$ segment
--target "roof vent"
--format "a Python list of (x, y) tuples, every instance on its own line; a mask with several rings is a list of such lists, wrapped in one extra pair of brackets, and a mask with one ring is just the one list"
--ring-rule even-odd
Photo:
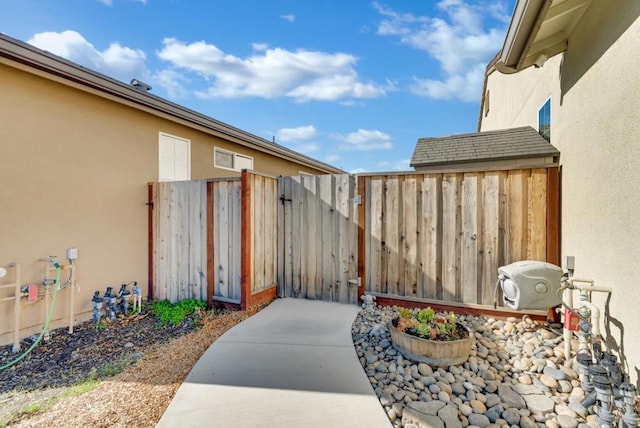
[(137, 89), (143, 91), (147, 92), (151, 90), (152, 88), (151, 86), (135, 78), (131, 80), (130, 84)]

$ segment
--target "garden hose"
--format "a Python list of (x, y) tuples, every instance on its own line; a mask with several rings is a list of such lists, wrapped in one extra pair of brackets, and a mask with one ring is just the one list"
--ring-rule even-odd
[(57, 293), (59, 290), (60, 279), (62, 267), (55, 259), (51, 259), (50, 262), (55, 267), (57, 272), (56, 277), (54, 284), (54, 290), (50, 309), (47, 317), (44, 324), (43, 329), (36, 341), (24, 352), (19, 356), (10, 362), (4, 365), (0, 366), (0, 372), (12, 366), (20, 361), (34, 349), (38, 344), (48, 329), (49, 324), (52, 317), (56, 299)]

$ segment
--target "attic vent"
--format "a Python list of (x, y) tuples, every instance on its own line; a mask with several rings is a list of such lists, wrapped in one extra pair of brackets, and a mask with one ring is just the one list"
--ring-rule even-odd
[(132, 86), (139, 90), (147, 92), (151, 90), (152, 88), (151, 86), (137, 79), (132, 79), (130, 83)]

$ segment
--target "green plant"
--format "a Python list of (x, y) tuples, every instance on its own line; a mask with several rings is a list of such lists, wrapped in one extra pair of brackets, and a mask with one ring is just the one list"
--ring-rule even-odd
[(419, 310), (415, 315), (411, 310), (404, 308), (399, 308), (399, 317), (393, 323), (397, 331), (413, 335), (427, 339), (443, 341), (449, 341), (461, 339), (468, 335), (468, 331), (458, 323), (457, 317), (453, 314), (445, 315), (438, 315), (431, 307)]
[(407, 308), (399, 308), (399, 312), (400, 318), (405, 319), (411, 319), (413, 316), (413, 311)]
[(185, 318), (195, 312), (199, 312), (206, 308), (205, 302), (197, 299), (185, 299), (173, 304), (166, 299), (153, 303), (152, 310), (158, 319), (160, 327), (168, 324), (177, 325), (183, 322)]
[(435, 311), (431, 308), (430, 307), (422, 309), (421, 309), (416, 316), (417, 320), (421, 323), (430, 323), (433, 319), (435, 315)]

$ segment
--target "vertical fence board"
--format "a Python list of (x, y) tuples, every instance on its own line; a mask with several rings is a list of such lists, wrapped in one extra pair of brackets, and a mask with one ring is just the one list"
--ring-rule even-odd
[(493, 299), (493, 288), (489, 285), (496, 282), (498, 265), (499, 207), (499, 177), (497, 172), (487, 172), (484, 179), (483, 186), (484, 217), (483, 226), (483, 290), (481, 303), (487, 305), (492, 303)]
[(403, 185), (402, 197), (403, 213), (402, 229), (404, 270), (402, 285), (404, 286), (404, 295), (418, 297), (418, 264), (417, 260), (418, 248), (417, 249), (419, 231), (417, 222), (418, 216), (417, 210), (418, 194), (418, 177), (410, 176), (405, 178)]
[(422, 266), (423, 285), (421, 295), (425, 298), (434, 299), (438, 296), (439, 280), (439, 272), (440, 260), (439, 256), (440, 242), (438, 238), (438, 224), (440, 223), (439, 206), (439, 199), (441, 184), (439, 176), (434, 176), (425, 175), (423, 180), (422, 203), (423, 210), (422, 215)]
[(275, 245), (277, 237), (275, 231), (277, 215), (274, 210), (276, 206), (276, 194), (274, 186), (278, 183), (275, 179), (265, 178), (263, 181), (265, 187), (262, 200), (264, 214), (263, 218), (264, 224), (263, 228), (264, 232), (264, 248), (263, 272), (264, 277), (263, 282), (263, 289), (271, 287), (275, 282)]
[(303, 176), (302, 181), (304, 189), (304, 204), (303, 217), (306, 218), (306, 225), (302, 232), (302, 239), (307, 243), (305, 254), (303, 254), (305, 271), (303, 278), (303, 282), (306, 289), (306, 298), (311, 299), (317, 299), (318, 278), (316, 274), (317, 270), (317, 255), (318, 247), (316, 238), (318, 234), (317, 223), (317, 217), (318, 211), (317, 207), (316, 186), (316, 176)]
[(337, 224), (337, 236), (335, 240), (337, 247), (336, 253), (337, 259), (337, 275), (334, 285), (337, 289), (335, 294), (335, 298), (338, 302), (347, 303), (349, 299), (348, 281), (349, 251), (350, 244), (348, 240), (349, 204), (349, 176), (345, 174), (336, 177), (335, 193), (336, 207), (335, 212)]
[(301, 271), (302, 251), (302, 243), (300, 238), (302, 229), (302, 208), (303, 202), (302, 198), (303, 194), (300, 176), (294, 176), (291, 181), (292, 200), (291, 205), (292, 209), (292, 213), (291, 217), (293, 234), (292, 239), (292, 297), (302, 297)]
[(514, 170), (508, 172), (508, 201), (509, 209), (508, 214), (507, 237), (508, 257), (507, 262), (510, 263), (527, 258), (526, 244), (528, 217), (528, 177), (530, 170)]
[(242, 255), (241, 240), (242, 228), (241, 224), (242, 214), (241, 202), (242, 198), (241, 193), (241, 182), (237, 180), (230, 183), (231, 190), (229, 195), (230, 199), (227, 203), (229, 204), (229, 216), (230, 226), (229, 235), (231, 238), (230, 242), (229, 255), (230, 263), (229, 286), (231, 290), (230, 298), (239, 303), (241, 299), (241, 259)]
[[(349, 176), (349, 199), (354, 202), (350, 204), (350, 209), (348, 223), (349, 236), (346, 239), (349, 244), (348, 261), (349, 259), (347, 280), (356, 279), (359, 277), (359, 265), (358, 260), (359, 254), (359, 213), (361, 212), (362, 202), (361, 198), (359, 203), (355, 203), (355, 199), (359, 192), (358, 179), (354, 176)], [(349, 295), (349, 299), (348, 303), (357, 304), (359, 298), (360, 286), (357, 282), (353, 284), (348, 282)]]
[(448, 174), (443, 177), (442, 186), (442, 197), (443, 201), (442, 216), (442, 299), (446, 301), (459, 301), (460, 278), (459, 274), (460, 262), (459, 257), (460, 253), (459, 220), (459, 178), (457, 174)]
[(400, 222), (399, 213), (400, 196), (399, 177), (387, 177), (386, 181), (385, 204), (385, 231), (384, 244), (385, 250), (384, 254), (385, 258), (382, 263), (387, 266), (386, 273), (386, 277), (382, 278), (383, 282), (387, 284), (387, 293), (395, 295), (399, 295), (399, 265), (400, 239), (398, 227)]
[(530, 260), (546, 260), (546, 188), (547, 184), (546, 175), (546, 170), (542, 169), (533, 169), (529, 181), (529, 207), (528, 248), (527, 255)]
[[(322, 281), (322, 299), (328, 301), (332, 301), (332, 287), (333, 283), (332, 270), (332, 261), (333, 237), (328, 233), (323, 233), (321, 238), (322, 244), (322, 268), (320, 273)], [(332, 222), (333, 218), (332, 213), (332, 195), (331, 176), (319, 176), (319, 194), (322, 207), (321, 206), (322, 231), (330, 231), (333, 227)]]
[(481, 285), (478, 280), (478, 237), (479, 233), (478, 222), (478, 211), (479, 207), (478, 194), (478, 173), (465, 173), (463, 178), (462, 187), (462, 227), (463, 235), (461, 263), (461, 281), (462, 301), (468, 303), (479, 303), (479, 294)]
[(228, 200), (229, 194), (227, 182), (214, 182), (215, 196), (214, 206), (216, 210), (214, 217), (215, 242), (214, 251), (214, 263), (216, 275), (216, 297), (230, 298), (229, 267), (229, 219), (230, 215), (228, 211), (229, 207)]

